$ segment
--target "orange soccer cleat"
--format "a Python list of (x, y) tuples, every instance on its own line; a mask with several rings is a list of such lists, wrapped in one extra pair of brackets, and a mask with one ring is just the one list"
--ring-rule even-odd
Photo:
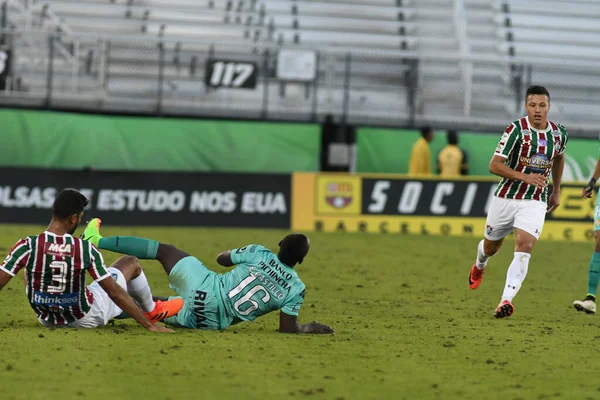
[(184, 300), (179, 297), (166, 301), (161, 301), (159, 300), (155, 302), (155, 306), (153, 311), (144, 313), (147, 319), (153, 323), (159, 322), (168, 317), (176, 315), (182, 308), (184, 304)]
[(477, 289), (480, 284), (481, 283), (484, 272), (485, 269), (478, 269), (474, 263), (469, 274), (469, 284), (470, 288), (474, 290)]

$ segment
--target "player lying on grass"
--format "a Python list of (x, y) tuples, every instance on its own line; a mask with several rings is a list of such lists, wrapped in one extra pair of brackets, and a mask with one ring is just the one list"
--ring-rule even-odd
[(310, 243), (307, 237), (301, 234), (287, 235), (279, 244), (279, 251), (276, 255), (263, 246), (254, 244), (237, 249), (226, 251), (218, 255), (217, 262), (226, 267), (237, 265), (233, 270), (225, 274), (218, 274), (209, 270), (196, 258), (173, 246), (142, 238), (121, 236), (102, 238), (99, 231), (101, 221), (97, 217), (89, 222), (83, 237), (101, 249), (135, 256), (141, 259), (154, 259), (160, 262), (168, 276), (170, 287), (182, 297), (186, 303), (177, 315), (164, 319), (166, 324), (191, 328), (221, 330), (243, 321), (251, 321), (274, 310), (280, 310), (279, 331), (283, 333), (321, 333), (326, 334), (335, 332), (331, 327), (314, 322), (302, 325), (296, 320), (304, 299), (305, 287), (293, 267), (303, 261), (309, 250)]
[[(26, 292), (31, 306), (37, 315), (41, 324), (48, 327), (72, 327), (93, 328), (106, 325), (111, 319), (119, 315), (124, 311), (149, 331), (162, 332), (172, 332), (172, 330), (152, 323), (175, 314), (183, 307), (183, 302), (179, 299), (166, 302), (154, 302), (150, 288), (136, 257), (122, 257), (107, 270), (100, 252), (90, 243), (72, 236), (79, 224), (88, 201), (82, 194), (74, 190), (66, 189), (58, 194), (53, 204), (51, 221), (47, 230), (36, 236), (30, 236), (20, 240), (15, 244), (0, 267), (0, 290), (22, 269), (25, 269)], [(93, 277), (94, 283), (86, 287), (86, 270)], [(142, 309), (137, 306), (130, 294)]]

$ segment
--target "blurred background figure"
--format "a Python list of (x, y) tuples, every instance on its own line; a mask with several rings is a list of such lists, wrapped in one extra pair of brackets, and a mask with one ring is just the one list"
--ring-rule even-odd
[(409, 165), (409, 175), (414, 176), (431, 176), (431, 157), (429, 144), (433, 139), (433, 129), (430, 127), (424, 127), (420, 129), (422, 137), (413, 145)]
[(438, 173), (443, 177), (456, 177), (468, 174), (468, 161), (466, 152), (459, 147), (458, 146), (458, 133), (454, 130), (447, 130), (447, 138), (448, 144), (439, 152), (437, 157)]

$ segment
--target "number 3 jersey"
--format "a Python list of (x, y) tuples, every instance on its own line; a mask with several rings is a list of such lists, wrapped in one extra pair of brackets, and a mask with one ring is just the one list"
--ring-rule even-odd
[(103, 259), (99, 251), (90, 243), (67, 234), (60, 236), (49, 232), (45, 232), (37, 236), (30, 236), (20, 240), (15, 244), (0, 267), (2, 271), (14, 276), (25, 267), (26, 281), (26, 290), (31, 307), (36, 313), (39, 319), (55, 325), (63, 325), (82, 319), (90, 309), (94, 299), (92, 293), (87, 289), (85, 271), (88, 271), (95, 281), (99, 281), (110, 276), (105, 267)]
[(260, 316), (279, 309), (287, 315), (297, 316), (303, 302), (305, 293), (305, 286), (298, 276), (295, 270), (279, 261), (277, 255), (260, 245), (253, 244), (231, 251), (231, 261), (238, 266), (226, 274), (219, 275), (224, 293), (224, 301), (229, 313), (235, 317), (233, 323), (244, 321), (251, 321)]

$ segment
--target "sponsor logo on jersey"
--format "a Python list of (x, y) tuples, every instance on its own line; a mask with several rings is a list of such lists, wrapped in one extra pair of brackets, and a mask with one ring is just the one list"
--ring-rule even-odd
[(43, 305), (53, 307), (67, 307), (72, 306), (78, 304), (79, 294), (78, 292), (71, 293), (55, 294), (35, 291), (33, 295), (33, 304), (38, 305)]
[(561, 133), (559, 132), (561, 131), (555, 130), (552, 131), (553, 136), (558, 137), (560, 137)]
[(494, 228), (489, 225), (486, 225), (486, 232), (489, 236), (492, 233), (493, 229)]
[(533, 173), (538, 173), (542, 174), (545, 173), (552, 163), (545, 154), (541, 153), (537, 153), (531, 157), (520, 157), (520, 164), (526, 166), (529, 171)]
[(527, 130), (523, 130), (522, 132), (524, 136), (529, 136), (531, 135), (531, 131), (526, 129)]
[(540, 139), (539, 141), (539, 145), (542, 146), (546, 146), (548, 145), (548, 141), (543, 139)]
[(45, 254), (62, 257), (73, 257), (74, 245), (70, 244), (66, 244), (46, 243), (45, 246)]

